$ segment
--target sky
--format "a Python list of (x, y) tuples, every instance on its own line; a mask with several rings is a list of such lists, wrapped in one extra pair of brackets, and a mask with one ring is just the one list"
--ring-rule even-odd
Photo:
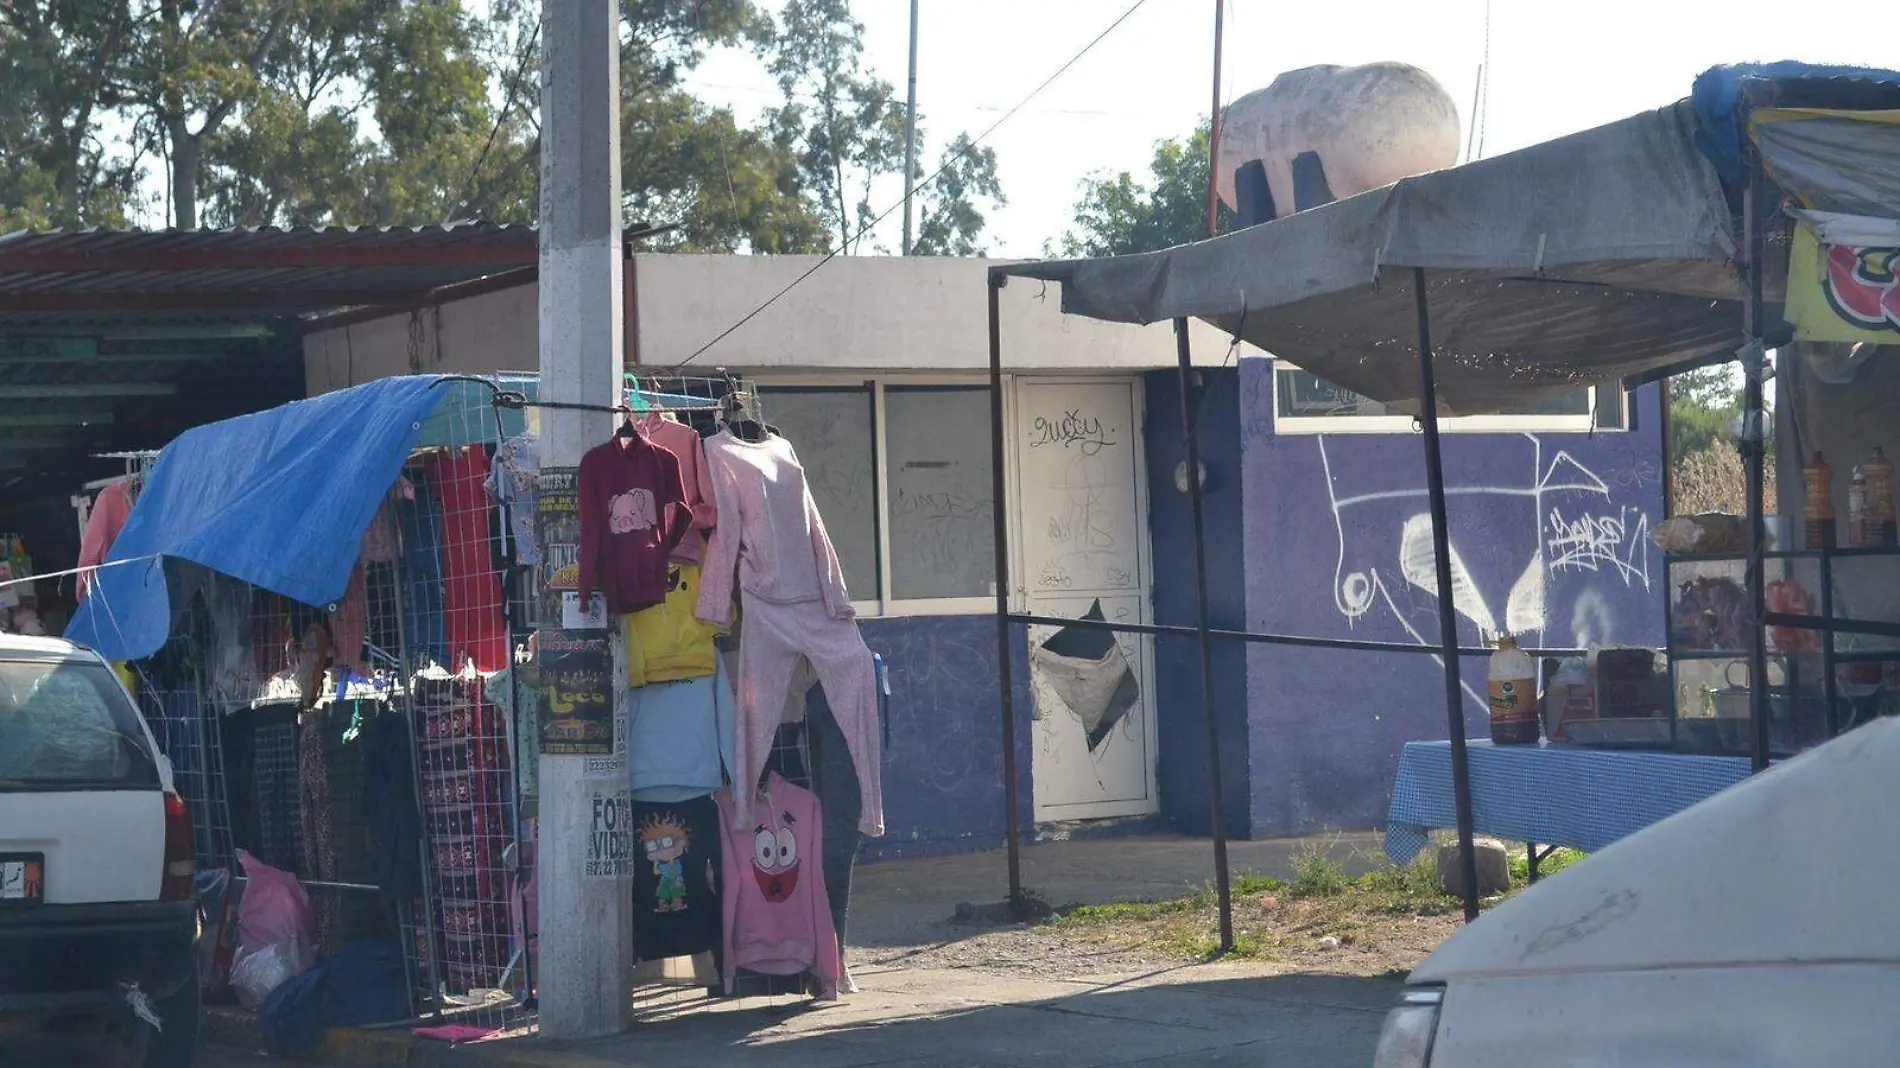
[[(1277, 73), (1321, 63), (1406, 62), (1425, 69), (1447, 89), (1469, 131), (1478, 72), (1488, 53), (1489, 86), (1480, 129), (1487, 158), (1684, 98), (1696, 74), (1717, 63), (1780, 59), (1892, 66), (1896, 57), (1892, 36), (1846, 34), (1838, 18), (1800, 18), (1799, 10), (1755, 0), (1594, 0), (1586, 4), (1525, 0), (1361, 0), (1349, 4), (1227, 0), (1222, 99), (1266, 87)], [(1067, 230), (1081, 181), (1092, 174), (1128, 170), (1143, 176), (1155, 141), (1190, 132), (1211, 108), (1213, 0), (1146, 0), (1138, 10), (984, 142), (996, 150), (1007, 205), (990, 215), (985, 251), (997, 257), (1035, 257)], [(930, 140), (919, 151), (928, 172), (943, 143), (960, 130), (976, 134), (996, 121), (1133, 4), (1134, 0), (919, 0), (918, 108)], [(720, 49), (688, 78), (695, 93), (749, 118), (777, 99), (777, 89), (750, 52)], [(854, 0), (869, 66), (902, 92), (907, 66), (909, 0)], [(887, 248), (898, 246), (899, 215), (875, 234)], [(902, 198), (895, 182), (873, 196), (879, 211)]]

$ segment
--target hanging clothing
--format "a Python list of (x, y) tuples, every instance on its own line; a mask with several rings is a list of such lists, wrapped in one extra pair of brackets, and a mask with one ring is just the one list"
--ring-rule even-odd
[(412, 668), (430, 663), (449, 665), (445, 625), (442, 550), (444, 542), (443, 524), (435, 488), (427, 478), (413, 482), (413, 505), (399, 508), (401, 542), (403, 634)]
[(422, 830), (414, 787), (414, 770), (408, 719), (398, 711), (385, 710), (369, 719), (363, 731), (363, 810), (367, 818), (371, 869), (377, 886), (391, 903), (404, 908), (422, 892)]
[(449, 660), (444, 666), (455, 672), (471, 661), (479, 672), (497, 672), (509, 663), (509, 644), (503, 616), (502, 588), (495, 558), (490, 506), (483, 489), (490, 467), (489, 455), (483, 447), (432, 452), (425, 460), (425, 470), (437, 486), (443, 521), (444, 630)]
[(540, 561), (535, 531), (536, 481), (539, 469), (538, 437), (530, 431), (503, 441), (496, 452), (494, 463), (485, 487), (493, 499), (504, 508), (508, 521), (515, 563), (525, 566), (537, 565)]
[(793, 975), (808, 971), (815, 982), (821, 1002), (837, 999), (840, 969), (839, 947), (824, 881), (822, 813), (815, 795), (773, 774), (747, 806), (758, 814), (757, 823), (747, 820), (748, 830), (737, 830), (731, 788), (716, 795), (721, 819), (725, 879), (722, 887), (724, 947), (723, 980), (729, 994), (738, 969), (769, 975)]
[(719, 948), (722, 918), (720, 866), (722, 855), (718, 807), (710, 795), (691, 800), (663, 803), (634, 802), (631, 811), (635, 836), (633, 893), (635, 956), (641, 960), (658, 960), (714, 952)]
[(722, 431), (704, 444), (720, 522), (713, 532), (706, 552), (699, 617), (722, 627), (729, 625), (735, 592), (742, 591), (764, 603), (787, 605), (820, 600), (832, 619), (849, 619), (853, 614), (839, 562), (790, 443), (774, 434), (758, 444), (738, 439), (729, 431)]
[(628, 766), (632, 794), (636, 801), (667, 802), (708, 795), (724, 786), (735, 763), (736, 712), (730, 678), (721, 665), (716, 676), (630, 688), (624, 693), (628, 728)]
[(361, 558), (367, 563), (392, 563), (398, 560), (401, 550), (401, 541), (396, 517), (402, 503), (415, 500), (415, 487), (406, 477), (398, 475), (365, 532), (361, 548)]
[[(859, 634), (834, 550), (790, 443), (775, 435), (753, 444), (724, 431), (707, 441), (707, 457), (722, 521), (713, 533), (702, 575), (699, 619), (724, 627), (730, 623), (735, 580), (746, 622), (738, 658), (737, 783), (758, 783), (804, 656), (824, 686), (853, 757), (863, 791), (862, 829), (873, 836), (883, 832), (876, 684), (872, 656)], [(743, 797), (735, 806), (740, 821), (747, 819)]]
[(862, 793), (847, 743), (832, 715), (822, 687), (812, 686), (806, 699), (808, 710), (808, 736), (812, 757), (814, 790), (823, 809), (824, 844), (822, 859), (830, 910), (840, 946), (841, 988), (845, 993), (856, 993), (846, 956), (848, 908), (855, 861), (863, 838), (858, 828)]
[[(884, 833), (881, 787), (881, 750), (873, 657), (852, 620), (831, 618), (817, 601), (781, 606), (747, 597), (745, 630), (738, 654), (737, 699), (739, 726), (736, 732), (737, 783), (756, 783), (762, 773), (803, 656), (808, 661), (822, 685), (856, 770), (862, 793), (860, 827), (869, 836)], [(735, 815), (743, 824), (749, 817), (742, 802), (735, 806)]]
[(211, 647), (207, 657), (208, 691), (212, 703), (225, 713), (240, 708), (247, 708), (258, 692), (258, 678), (251, 648), (253, 633), (251, 585), (205, 568), (205, 581), (200, 590), (210, 617)]
[(672, 560), (697, 564), (703, 560), (708, 533), (716, 527), (717, 511), (707, 465), (702, 436), (690, 426), (672, 420), (652, 412), (642, 420), (640, 427), (653, 444), (673, 454), (679, 464), (682, 488), (686, 504), (692, 514), (692, 526), (671, 553)]
[(365, 559), (359, 558), (352, 571), (345, 595), (330, 618), (329, 624), (334, 645), (334, 656), (338, 682), (345, 669), (367, 679), (369, 672), (363, 655), (368, 629), (368, 603)]
[(627, 678), (629, 687), (712, 675), (717, 657), (714, 641), (716, 629), (695, 617), (701, 570), (697, 565), (674, 563), (668, 565), (668, 589), (663, 602), (621, 617), (627, 653)]
[(690, 527), (693, 516), (685, 501), (677, 458), (637, 434), (627, 438), (618, 437), (585, 453), (578, 468), (578, 508), (582, 519), (578, 587), (583, 604), (598, 590), (604, 595), (609, 614), (620, 616), (666, 600), (669, 555)]
[[(93, 503), (83, 532), (78, 564), (79, 568), (93, 568), (105, 563), (112, 545), (129, 518), (132, 503), (126, 482), (116, 482), (102, 489)], [(81, 571), (77, 582), (78, 598), (83, 601), (89, 593), (93, 576), (91, 572)]]

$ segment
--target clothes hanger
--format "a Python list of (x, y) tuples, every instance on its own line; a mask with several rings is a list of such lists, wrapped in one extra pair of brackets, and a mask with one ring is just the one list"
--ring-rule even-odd
[(641, 435), (634, 422), (631, 411), (627, 411), (623, 416), (623, 421), (615, 433), (615, 439), (623, 449), (631, 447), (634, 440), (640, 439)]

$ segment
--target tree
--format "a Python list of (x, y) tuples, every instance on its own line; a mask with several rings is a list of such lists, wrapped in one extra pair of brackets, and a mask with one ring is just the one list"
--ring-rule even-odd
[(768, 118), (779, 143), (793, 152), (807, 196), (836, 238), (835, 247), (848, 254), (858, 248), (862, 232), (876, 214), (869, 200), (877, 177), (902, 171), (904, 144), (904, 111), (890, 84), (869, 71), (862, 62), (863, 26), (852, 17), (848, 0), (786, 0), (775, 36), (761, 48), (784, 96), (784, 103)]
[[(1152, 251), (1205, 238), (1209, 181), (1209, 128), (1204, 122), (1191, 137), (1168, 139), (1156, 142), (1146, 183), (1125, 171), (1113, 175), (1099, 174), (1084, 180), (1075, 209), (1075, 225), (1057, 242), (1051, 243), (1060, 255), (1079, 257), (1109, 256)], [(1231, 223), (1232, 217), (1223, 205), (1220, 216), (1223, 230)]]
[(996, 171), (996, 157), (994, 149), (976, 146), (967, 133), (958, 135), (946, 148), (935, 179), (917, 193), (921, 202), (918, 229), (913, 251), (918, 256), (981, 256), (985, 251), (977, 244), (986, 220), (973, 199), (982, 197), (999, 206), (1006, 202)]
[(132, 42), (131, 14), (124, 0), (78, 3), (55, 0), (0, 0), (0, 99), (7, 103), (0, 115), (0, 223), (7, 229), (122, 225), (137, 180), (138, 158), (107, 145), (101, 137), (101, 123), (115, 101), (111, 86), (125, 64)]

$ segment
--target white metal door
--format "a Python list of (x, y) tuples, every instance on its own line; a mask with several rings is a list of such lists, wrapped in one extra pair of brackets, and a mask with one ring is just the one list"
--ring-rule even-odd
[[(1098, 605), (1110, 621), (1145, 623), (1151, 618), (1141, 394), (1138, 381), (1130, 379), (1018, 379), (1012, 417), (1019, 527), (1015, 592), (1024, 612), (1077, 619)], [(1102, 661), (1078, 681), (1073, 657), (1059, 663), (1036, 653), (1060, 628), (1032, 626), (1030, 667), (1034, 708), (1032, 768), (1035, 818), (1040, 821), (1122, 817), (1157, 812), (1151, 639), (1115, 634), (1117, 652), (1101, 647)], [(1102, 703), (1075, 699), (1090, 692), (1098, 678), (1118, 693), (1106, 718), (1096, 719)], [(1131, 677), (1113, 687), (1122, 663)]]

